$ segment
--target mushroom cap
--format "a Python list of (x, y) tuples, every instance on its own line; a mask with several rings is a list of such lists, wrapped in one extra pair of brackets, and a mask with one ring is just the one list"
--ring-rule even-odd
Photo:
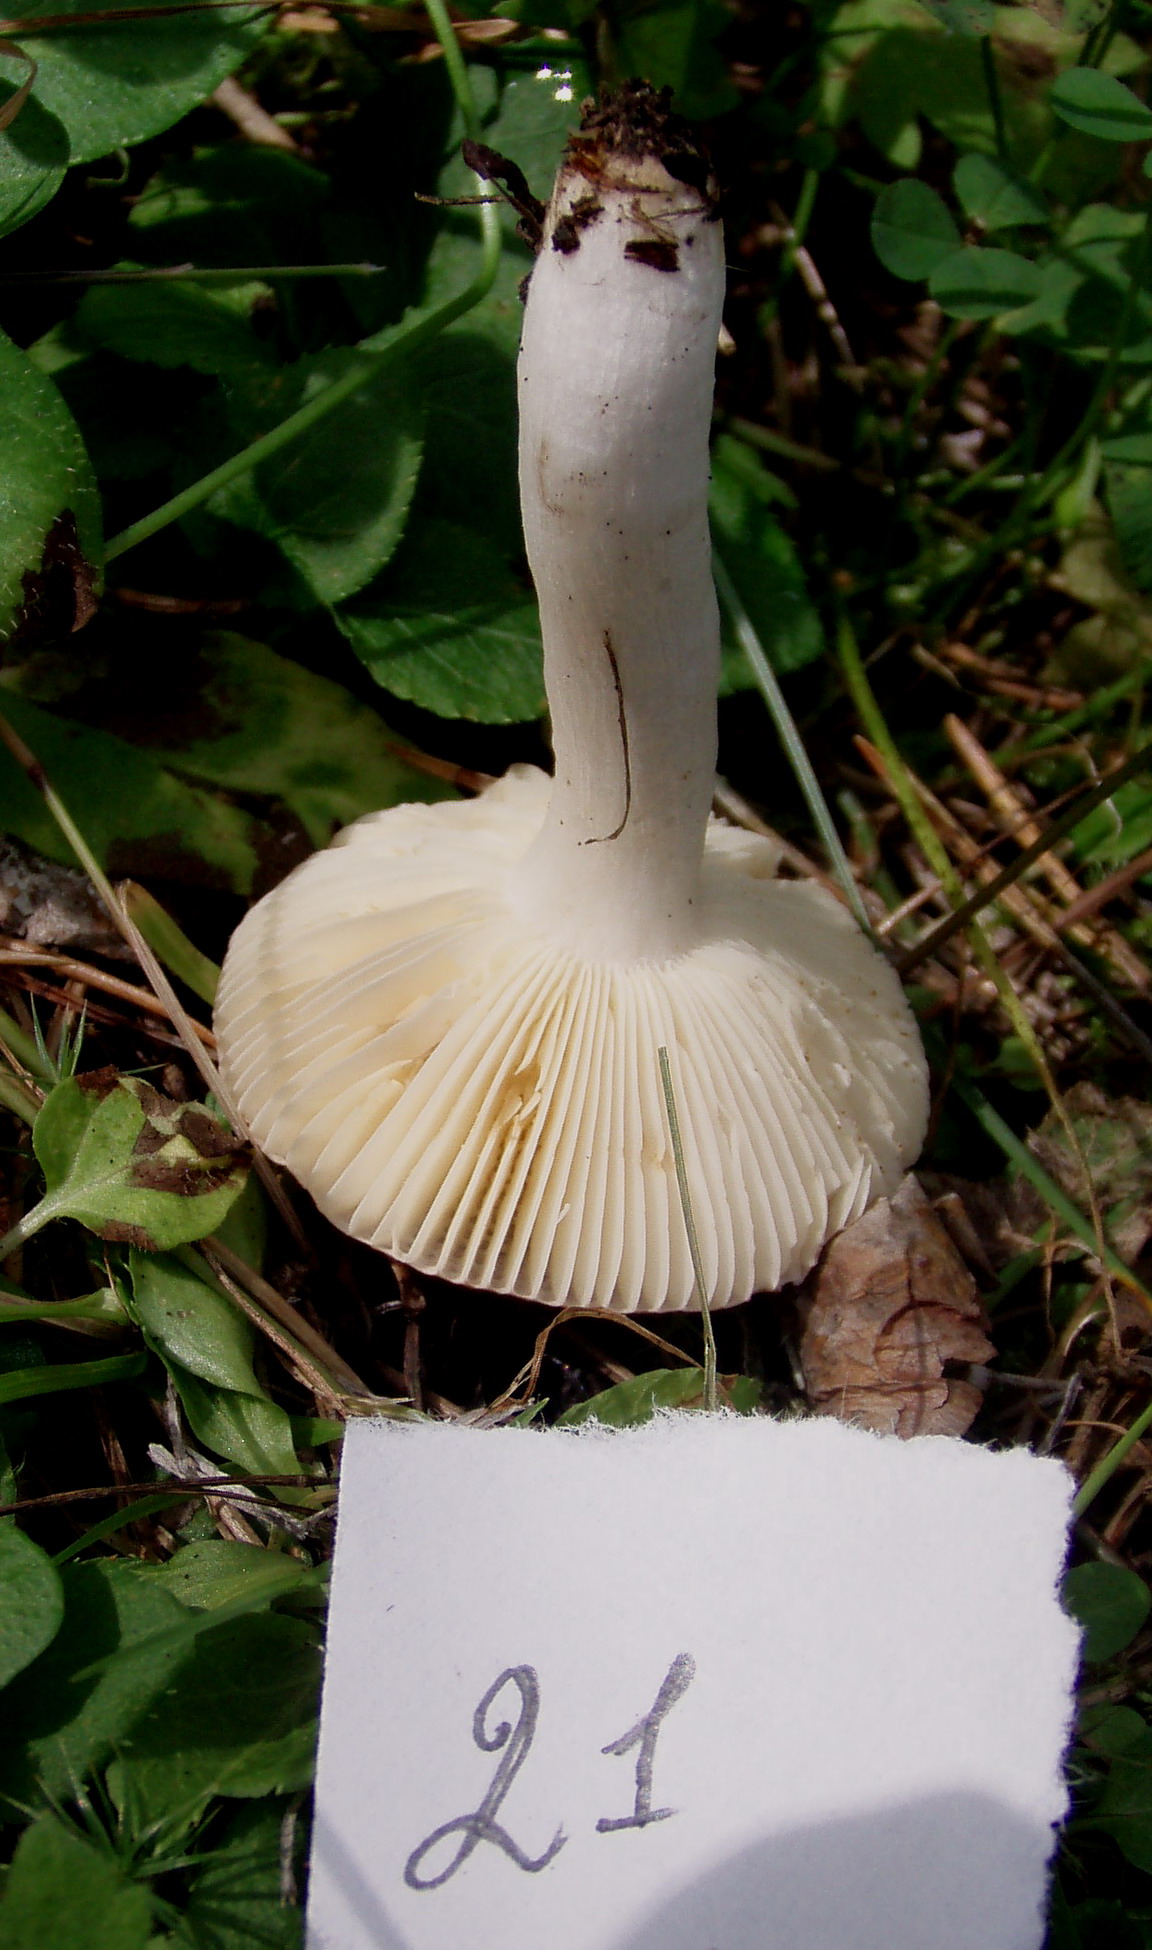
[(811, 883), (778, 880), (772, 843), (712, 820), (708, 829), (692, 946), (664, 960), (599, 961), (530, 926), (515, 895), (515, 870), (544, 819), (551, 781), (520, 765), (475, 800), (400, 806), (358, 821), (255, 906), (234, 936), (222, 973), (216, 1019), (224, 1074), (259, 1145), (292, 1172), (341, 1230), (432, 1276), (549, 1303), (649, 1312), (697, 1305), (657, 1055), (667, 1046), (709, 1304), (722, 1308), (805, 1276), (827, 1238), (896, 1185), (921, 1146), (928, 1108), (924, 1055), (897, 977), (831, 895)]

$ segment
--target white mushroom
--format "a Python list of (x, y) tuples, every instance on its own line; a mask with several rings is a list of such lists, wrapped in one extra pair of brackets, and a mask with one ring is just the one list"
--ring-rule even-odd
[(722, 234), (700, 154), (659, 96), (634, 83), (585, 119), (561, 169), (529, 288), (519, 369), (522, 507), (529, 558), (539, 596), (556, 758), (555, 780), (520, 766), (473, 802), (401, 806), (361, 820), (252, 909), (229, 947), (216, 1015), (225, 1074), (260, 1145), (292, 1171), (340, 1228), (430, 1275), (556, 1304), (673, 1311), (696, 1303), (662, 1092), (657, 1051), (667, 1045), (709, 1300), (717, 1308), (803, 1277), (829, 1236), (895, 1186), (923, 1140), (927, 1079), (918, 1037), (895, 975), (833, 898), (811, 884), (777, 880), (770, 844), (710, 820), (719, 644), (706, 511), (712, 372), (723, 291)]

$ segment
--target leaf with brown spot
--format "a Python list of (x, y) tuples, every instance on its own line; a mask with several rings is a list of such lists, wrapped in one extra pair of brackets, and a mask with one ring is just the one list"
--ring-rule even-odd
[(49, 1094), (34, 1126), (33, 1143), (47, 1183), (45, 1197), (23, 1223), (26, 1237), (52, 1219), (65, 1216), (79, 1220), (100, 1237), (154, 1252), (190, 1242), (215, 1231), (244, 1187), (249, 1149), (201, 1105), (175, 1103), (144, 1081), (106, 1069), (66, 1080)]
[(892, 1200), (883, 1199), (834, 1238), (800, 1292), (802, 1326), (800, 1357), (810, 1402), (817, 1412), (900, 1436), (965, 1433), (981, 1404), (981, 1393), (972, 1383), (947, 1376), (948, 1362), (983, 1363), (996, 1352), (984, 1333), (985, 1319), (974, 1280), (917, 1181), (910, 1175)]

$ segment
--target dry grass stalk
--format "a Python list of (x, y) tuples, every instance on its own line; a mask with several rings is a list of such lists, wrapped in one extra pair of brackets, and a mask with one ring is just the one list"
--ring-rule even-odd
[[(1130, 986), (1146, 990), (1152, 977), (1140, 956), (1114, 927), (1089, 928), (1072, 913), (1085, 899), (1084, 891), (1064, 862), (1054, 852), (1045, 852), (1035, 866), (1068, 911), (1062, 916), (1050, 915), (1053, 927), (1106, 958), (1118, 976)], [(944, 728), (955, 751), (984, 792), (997, 823), (1022, 849), (1040, 841), (1043, 828), (1030, 816), (1019, 789), (1009, 783), (971, 730), (952, 713), (944, 719)]]

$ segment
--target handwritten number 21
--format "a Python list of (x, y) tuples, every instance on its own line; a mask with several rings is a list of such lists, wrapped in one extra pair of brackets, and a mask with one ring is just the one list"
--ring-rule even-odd
[[(412, 1851), (404, 1867), (404, 1881), (416, 1891), (440, 1888), (462, 1867), (482, 1841), (496, 1846), (524, 1871), (537, 1874), (553, 1860), (568, 1840), (561, 1827), (543, 1853), (534, 1857), (521, 1848), (496, 1816), (530, 1749), (535, 1734), (540, 1704), (539, 1680), (534, 1668), (525, 1665), (504, 1670), (487, 1690), (473, 1715), (473, 1740), (482, 1751), (502, 1753), (487, 1792), (477, 1810), (441, 1824)], [(651, 1807), (655, 1747), (664, 1719), (692, 1682), (696, 1662), (684, 1652), (673, 1661), (648, 1712), (621, 1737), (602, 1748), (604, 1755), (623, 1756), (636, 1750), (634, 1804), (631, 1814), (597, 1820), (598, 1834), (642, 1828), (672, 1816), (675, 1809)], [(503, 1719), (489, 1731), (488, 1714), (502, 1691), (510, 1685), (519, 1693), (520, 1709), (515, 1725)], [(424, 1862), (436, 1847), (450, 1837), (458, 1837), (455, 1851), (443, 1869), (429, 1877), (421, 1873)]]

